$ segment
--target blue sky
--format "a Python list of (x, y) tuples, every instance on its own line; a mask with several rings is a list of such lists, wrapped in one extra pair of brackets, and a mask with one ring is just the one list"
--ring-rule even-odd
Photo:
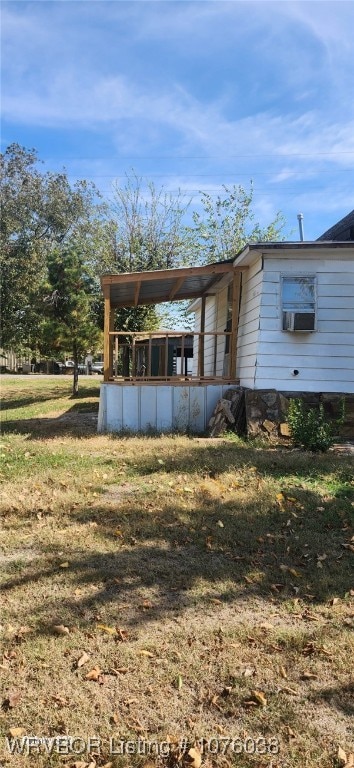
[(136, 173), (171, 191), (182, 189), (198, 208), (201, 189), (216, 195), (223, 184), (254, 184), (254, 208), (258, 222), (265, 226), (280, 209), (287, 219), (286, 234), (298, 239), (297, 212), (304, 212), (305, 239), (315, 238), (354, 207), (354, 3), (343, 1), (273, 1), (173, 0), (33, 0), (15, 1), (2, 2), (2, 149), (12, 142), (36, 148), (47, 170), (66, 169), (71, 179), (91, 178), (106, 196), (111, 196), (112, 183), (134, 168)]

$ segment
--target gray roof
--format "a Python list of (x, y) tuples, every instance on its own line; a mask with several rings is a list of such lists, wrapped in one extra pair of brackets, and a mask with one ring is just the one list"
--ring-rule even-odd
[(354, 241), (354, 210), (353, 210), (320, 236), (317, 240), (320, 241)]

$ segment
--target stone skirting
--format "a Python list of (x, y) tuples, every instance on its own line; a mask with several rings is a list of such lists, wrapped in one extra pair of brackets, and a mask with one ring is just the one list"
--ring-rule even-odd
[(290, 399), (301, 399), (310, 407), (317, 407), (322, 403), (328, 420), (336, 421), (340, 418), (343, 398), (345, 402), (345, 415), (344, 424), (336, 426), (335, 433), (339, 439), (354, 439), (354, 394), (281, 392), (275, 390), (252, 390), (240, 388), (229, 389), (217, 403), (209, 423), (210, 434), (215, 437), (228, 429), (232, 429), (239, 434), (246, 434), (251, 437), (262, 436), (289, 438), (289, 431), (287, 417)]

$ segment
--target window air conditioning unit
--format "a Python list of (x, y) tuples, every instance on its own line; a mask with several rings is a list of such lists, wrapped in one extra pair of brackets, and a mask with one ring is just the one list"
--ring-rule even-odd
[(283, 321), (283, 329), (288, 331), (295, 332), (311, 332), (315, 330), (315, 312), (284, 312)]

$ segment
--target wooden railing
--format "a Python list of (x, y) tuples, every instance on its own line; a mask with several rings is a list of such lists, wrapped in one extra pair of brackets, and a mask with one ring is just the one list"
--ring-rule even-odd
[[(200, 380), (207, 381), (235, 381), (235, 354), (230, 354), (232, 343), (232, 332), (193, 332), (192, 331), (153, 331), (143, 332), (109, 331), (109, 365), (105, 364), (105, 381), (113, 380), (117, 382), (171, 382)], [(228, 346), (229, 352), (225, 352)]]

